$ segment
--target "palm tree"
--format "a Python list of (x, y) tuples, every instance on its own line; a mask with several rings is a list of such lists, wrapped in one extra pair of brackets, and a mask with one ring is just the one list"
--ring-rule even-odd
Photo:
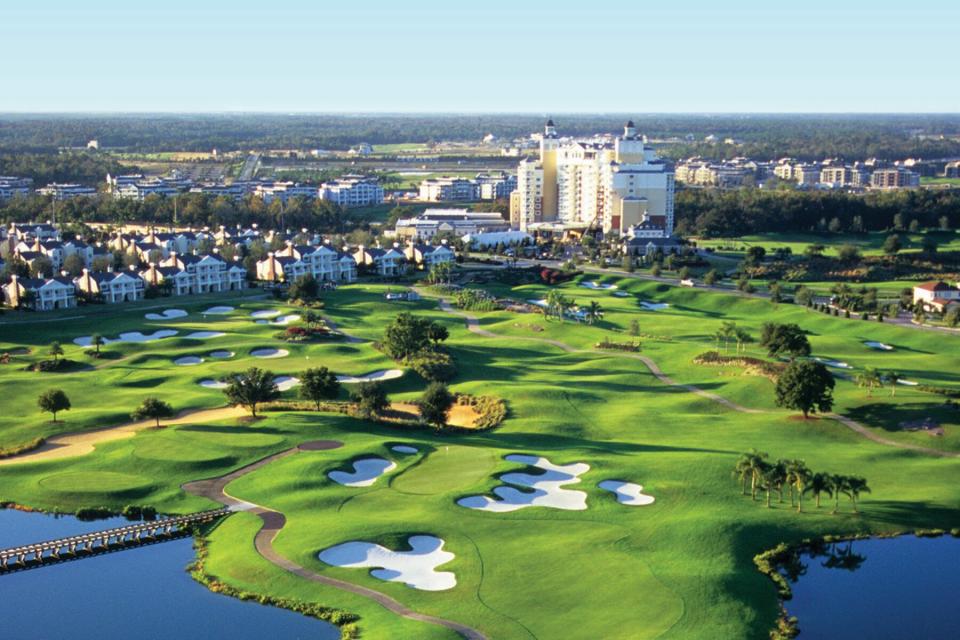
[(742, 486), (742, 495), (747, 495), (747, 481), (752, 475), (752, 465), (751, 454), (745, 453), (740, 455), (734, 467), (734, 472), (740, 479)]
[(784, 461), (786, 469), (785, 480), (789, 488), (790, 493), (791, 507), (795, 507), (795, 501), (796, 497), (794, 484), (797, 472), (806, 469), (806, 466), (803, 460), (794, 459)]
[(769, 454), (752, 449), (747, 455), (749, 464), (751, 483), (751, 499), (756, 501), (756, 496), (763, 473), (768, 464), (766, 460)]
[(730, 339), (735, 336), (737, 328), (735, 322), (729, 321), (722, 322), (720, 331), (724, 340), (724, 353), (728, 352)]
[(866, 478), (851, 476), (846, 478), (846, 481), (844, 493), (850, 498), (853, 505), (854, 513), (858, 513), (857, 501), (861, 493), (868, 493), (871, 491), (867, 484)]
[(843, 475), (833, 474), (831, 477), (832, 490), (835, 501), (834, 510), (830, 513), (835, 514), (839, 511), (839, 502), (841, 494), (845, 493), (847, 488), (848, 477)]
[(785, 467), (779, 462), (772, 464), (763, 462), (761, 477), (762, 484), (765, 491), (766, 497), (765, 503), (768, 509), (771, 505), (771, 491), (775, 490), (779, 491), (782, 499), (782, 489), (785, 473)]
[(858, 374), (856, 380), (859, 387), (866, 388), (868, 397), (872, 397), (872, 393), (873, 389), (881, 385), (881, 380), (877, 370), (871, 367), (866, 367), (862, 373)]
[(888, 371), (885, 376), (887, 381), (891, 386), (891, 397), (895, 397), (896, 389), (898, 382), (902, 379), (899, 373), (895, 371)]
[(753, 338), (746, 330), (739, 327), (734, 328), (734, 334), (737, 344), (737, 354), (741, 354), (741, 350), (745, 351), (745, 345), (748, 343), (753, 342)]
[(829, 496), (833, 496), (833, 476), (827, 473), (817, 472), (810, 478), (809, 490), (815, 498), (816, 508), (820, 509), (821, 501), (821, 495), (825, 493)]
[(793, 477), (793, 484), (797, 491), (797, 512), (802, 513), (802, 502), (803, 494), (806, 492), (812, 478), (812, 474), (805, 464), (803, 464), (794, 470)]
[(105, 344), (104, 338), (99, 334), (93, 334), (90, 339), (90, 344), (95, 347), (95, 355), (97, 358), (100, 354), (100, 347)]
[(586, 310), (586, 316), (587, 324), (593, 324), (594, 322), (602, 317), (602, 308), (600, 304), (595, 301), (591, 301), (588, 306)]
[(57, 340), (50, 344), (49, 353), (54, 359), (54, 363), (58, 362), (58, 358), (64, 354), (63, 348)]

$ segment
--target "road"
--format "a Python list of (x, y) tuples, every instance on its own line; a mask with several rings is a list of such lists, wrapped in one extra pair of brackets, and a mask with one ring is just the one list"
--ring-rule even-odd
[(249, 181), (255, 176), (256, 170), (260, 163), (261, 155), (258, 151), (250, 154), (247, 158), (238, 178), (241, 181)]

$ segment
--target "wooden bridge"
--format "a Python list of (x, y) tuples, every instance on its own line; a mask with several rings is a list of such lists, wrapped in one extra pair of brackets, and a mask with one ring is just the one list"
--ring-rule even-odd
[(134, 523), (121, 527), (77, 535), (0, 550), (0, 574), (35, 568), (64, 561), (73, 560), (175, 539), (190, 535), (191, 525), (209, 523), (232, 512), (228, 507), (181, 516)]

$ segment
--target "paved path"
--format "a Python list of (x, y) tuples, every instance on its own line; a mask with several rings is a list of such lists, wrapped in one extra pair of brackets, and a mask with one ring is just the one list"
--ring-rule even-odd
[[(470, 314), (453, 308), (446, 299), (440, 298), (439, 303), (442, 310), (464, 318), (468, 331), (486, 337), (535, 341), (555, 346), (569, 353), (595, 353), (625, 357), (641, 361), (657, 379), (665, 384), (678, 387), (739, 412), (751, 414), (769, 413), (764, 410), (745, 407), (716, 394), (699, 388), (693, 385), (678, 383), (666, 375), (650, 357), (638, 354), (610, 351), (577, 349), (565, 343), (556, 340), (531, 337), (516, 337), (499, 335), (480, 327), (478, 318)], [(842, 414), (830, 413), (824, 416), (835, 420), (860, 435), (879, 444), (939, 457), (960, 458), (960, 453), (941, 450), (897, 441), (878, 435), (868, 427)]]
[[(60, 434), (49, 438), (38, 448), (13, 456), (0, 459), (0, 466), (32, 462), (37, 462), (89, 454), (94, 450), (95, 445), (119, 439), (131, 437), (138, 431), (155, 426), (155, 419), (146, 419), (98, 429)], [(191, 424), (235, 418), (247, 415), (247, 411), (241, 407), (224, 407), (215, 409), (193, 410), (181, 412), (176, 418), (161, 421), (164, 426)]]
[(285, 525), (285, 516), (281, 513), (259, 505), (237, 499), (226, 492), (226, 487), (230, 482), (259, 469), (275, 461), (303, 451), (330, 450), (342, 446), (342, 441), (308, 441), (294, 448), (272, 455), (220, 477), (187, 483), (181, 487), (189, 493), (218, 502), (238, 511), (248, 511), (258, 516), (263, 523), (255, 538), (255, 547), (259, 554), (273, 564), (301, 578), (352, 593), (374, 601), (393, 613), (409, 619), (437, 625), (453, 630), (468, 640), (486, 640), (486, 636), (474, 628), (449, 620), (416, 612), (384, 593), (348, 582), (316, 573), (289, 560), (274, 549), (273, 542)]

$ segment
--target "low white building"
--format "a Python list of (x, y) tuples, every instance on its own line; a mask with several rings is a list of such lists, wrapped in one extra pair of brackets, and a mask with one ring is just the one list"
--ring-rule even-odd
[(395, 228), (396, 234), (399, 238), (408, 239), (416, 241), (426, 241), (441, 233), (449, 233), (456, 237), (471, 234), (504, 231), (510, 230), (510, 223), (497, 212), (477, 212), (464, 209), (427, 209), (421, 214), (413, 218), (398, 220)]
[(23, 278), (13, 275), (10, 282), (2, 286), (5, 305), (14, 308), (26, 308), (43, 311), (76, 307), (77, 303), (75, 285), (67, 278), (62, 277), (46, 278)]
[(950, 285), (941, 281), (931, 281), (913, 287), (913, 303), (929, 311), (943, 312), (949, 308), (960, 303), (960, 287)]
[(325, 182), (320, 186), (319, 195), (321, 199), (333, 202), (344, 208), (379, 205), (384, 202), (384, 189), (373, 179), (360, 176), (349, 175), (333, 181)]
[(83, 274), (74, 279), (74, 283), (81, 294), (93, 299), (100, 299), (109, 304), (135, 301), (144, 299), (145, 293), (145, 282), (135, 271), (125, 272), (91, 272), (85, 268)]

